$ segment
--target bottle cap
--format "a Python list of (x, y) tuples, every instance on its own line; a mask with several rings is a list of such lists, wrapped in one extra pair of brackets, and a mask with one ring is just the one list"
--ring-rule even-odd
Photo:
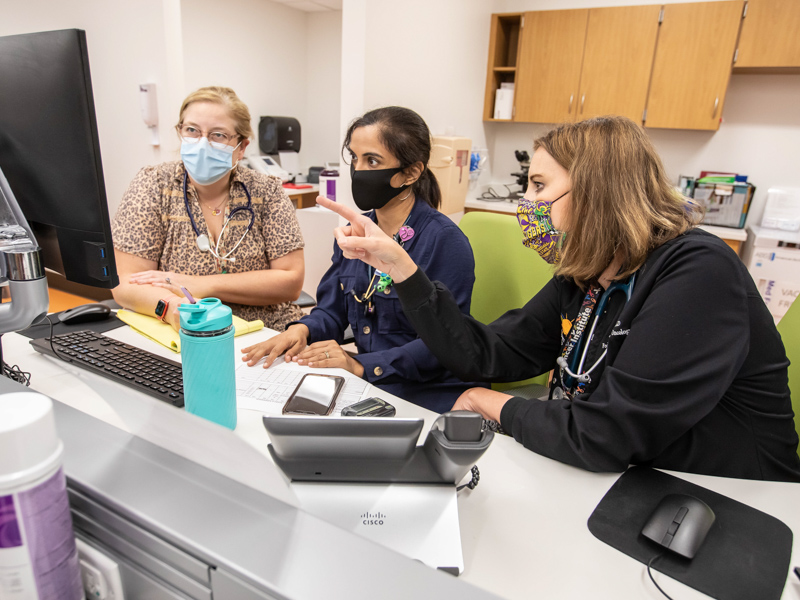
[(0, 395), (0, 489), (34, 480), (51, 468), (54, 462), (60, 459), (63, 446), (57, 435), (51, 399), (41, 394), (26, 392), (16, 392)]
[(200, 300), (195, 304), (181, 304), (178, 309), (180, 316), (180, 327), (188, 331), (207, 332), (222, 330), (232, 325), (232, 313), (231, 309), (216, 298), (205, 298)]

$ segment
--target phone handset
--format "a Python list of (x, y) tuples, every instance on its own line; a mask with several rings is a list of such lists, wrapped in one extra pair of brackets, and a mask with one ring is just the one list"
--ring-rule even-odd
[(477, 460), (482, 456), (493, 440), (494, 432), (482, 430), (483, 419), (480, 414), (469, 411), (452, 411), (440, 415), (433, 424), (423, 446), (423, 451), (426, 457), (437, 473), (444, 480), (457, 483)]

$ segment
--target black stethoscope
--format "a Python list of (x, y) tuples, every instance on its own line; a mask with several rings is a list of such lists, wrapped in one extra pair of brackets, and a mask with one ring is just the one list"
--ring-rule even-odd
[[(590, 376), (607, 354), (607, 347), (593, 365), (582, 373), (587, 354), (598, 320), (603, 313), (611, 296), (616, 292), (624, 292), (626, 296), (626, 305), (630, 300), (633, 290), (636, 274), (634, 273), (627, 282), (614, 282), (602, 294), (595, 310), (595, 316), (578, 363), (576, 363), (579, 352), (576, 350), (573, 356), (572, 364), (568, 365), (567, 358), (559, 357), (556, 361), (558, 366), (571, 378), (578, 383), (588, 383), (592, 380)], [(568, 388), (572, 385), (567, 382), (562, 380), (563, 384)]]
[[(204, 252), (209, 252), (219, 261), (235, 262), (235, 258), (230, 256), (238, 247), (252, 228), (255, 221), (255, 213), (252, 207), (252, 202), (250, 193), (246, 186), (243, 182), (239, 181), (247, 197), (247, 205), (234, 208), (230, 212), (224, 223), (221, 231), (214, 248), (212, 249), (208, 235), (200, 233), (191, 211), (187, 193), (187, 186), (188, 176), (184, 172), (183, 185), (183, 193), (185, 205), (192, 227), (197, 237), (196, 242), (199, 249)], [(232, 249), (223, 256), (219, 255), (219, 245), (221, 240), (228, 225), (236, 214), (242, 212), (248, 212), (250, 216), (247, 228)]]

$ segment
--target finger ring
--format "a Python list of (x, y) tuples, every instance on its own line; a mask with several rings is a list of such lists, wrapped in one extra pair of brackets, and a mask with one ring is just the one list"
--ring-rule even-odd
[(169, 277), (166, 277), (165, 279), (166, 283), (171, 284), (171, 281)]
[(324, 351), (324, 353), (326, 357), (326, 359), (330, 359), (330, 355), (328, 351)]

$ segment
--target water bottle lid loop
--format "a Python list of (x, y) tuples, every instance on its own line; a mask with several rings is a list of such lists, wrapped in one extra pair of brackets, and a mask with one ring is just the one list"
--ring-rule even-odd
[(180, 322), (180, 327), (188, 332), (216, 332), (232, 326), (232, 310), (216, 298), (203, 298), (194, 304), (184, 303), (179, 306)]

